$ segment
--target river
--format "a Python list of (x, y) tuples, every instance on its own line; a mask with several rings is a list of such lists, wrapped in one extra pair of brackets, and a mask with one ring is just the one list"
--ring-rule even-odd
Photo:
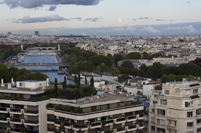
[[(54, 82), (54, 81), (56, 77), (58, 82), (63, 82), (64, 79), (65, 78), (63, 77), (67, 75), (58, 75), (57, 72), (59, 70), (59, 66), (29, 66), (27, 67), (18, 67), (19, 69), (24, 68), (31, 71), (32, 72), (36, 72), (38, 71), (42, 73), (47, 75), (49, 77), (50, 81)], [(57, 61), (56, 55), (51, 55), (47, 54), (41, 55), (42, 56), (35, 54), (33, 54), (29, 56), (28, 55), (24, 55), (24, 57), (21, 63), (24, 64), (29, 64), (38, 63), (42, 64), (45, 63), (45, 64), (49, 63), (58, 64), (58, 59)], [(74, 83), (73, 81), (69, 80), (67, 80), (67, 84)], [(33, 52), (41, 52), (41, 51), (30, 51)], [(42, 51), (42, 52), (48, 52), (47, 50), (45, 51), (46, 50)]]

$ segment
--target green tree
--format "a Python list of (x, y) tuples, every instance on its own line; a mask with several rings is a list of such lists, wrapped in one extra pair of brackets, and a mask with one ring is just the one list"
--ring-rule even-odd
[(107, 64), (106, 66), (105, 63), (103, 63), (99, 66), (97, 66), (97, 72), (98, 70), (99, 74), (102, 74), (102, 72), (106, 72), (108, 68)]
[(114, 59), (113, 59), (116, 66), (117, 66), (117, 62), (123, 60), (123, 56), (120, 54), (114, 54)]
[(144, 70), (148, 67), (144, 64), (143, 64), (140, 66), (140, 70)]
[(111, 72), (109, 73), (116, 75), (120, 74), (120, 70), (118, 68), (114, 67), (110, 67), (109, 71)]
[(151, 57), (153, 58), (162, 57), (162, 54), (160, 53), (154, 53), (156, 54), (152, 54)]
[(85, 75), (85, 84), (87, 84), (87, 79)]
[(133, 64), (130, 60), (126, 60), (122, 63), (121, 67), (129, 68), (133, 68)]
[(93, 87), (94, 87), (94, 82), (93, 75), (90, 81), (90, 86)]
[(150, 67), (149, 66), (148, 73), (149, 75), (153, 76), (154, 79), (159, 78), (160, 78), (161, 74), (161, 71), (164, 66), (164, 65), (158, 62), (156, 62), (152, 64), (154, 65)]
[(58, 87), (57, 82), (57, 78), (55, 78), (54, 87), (55, 93), (56, 91), (56, 95), (58, 98)]
[(112, 55), (111, 54), (107, 54), (107, 58), (108, 56), (112, 61)]
[(78, 82), (77, 77), (75, 74), (74, 79), (74, 83), (77, 84), (77, 80)]
[(141, 54), (138, 52), (133, 52), (129, 53), (126, 57), (128, 59), (141, 59)]

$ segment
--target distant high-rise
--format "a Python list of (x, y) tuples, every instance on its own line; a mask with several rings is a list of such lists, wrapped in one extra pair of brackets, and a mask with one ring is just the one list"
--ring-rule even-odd
[(35, 35), (39, 35), (39, 31), (35, 31)]
[(9, 32), (8, 31), (8, 35), (11, 35), (13, 33)]

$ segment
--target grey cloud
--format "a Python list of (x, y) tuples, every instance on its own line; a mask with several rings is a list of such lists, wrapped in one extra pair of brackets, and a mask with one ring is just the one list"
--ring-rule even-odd
[(77, 5), (83, 5), (88, 6), (92, 5), (96, 5), (102, 0), (3, 0), (3, 2), (1, 3), (0, 4), (5, 3), (6, 4), (11, 8), (21, 7), (26, 8), (33, 8), (40, 7), (44, 5), (66, 5), (70, 4)]
[(58, 16), (60, 15), (54, 14), (52, 15), (51, 15), (43, 17), (37, 17), (31, 18), (30, 16), (26, 16), (21, 19), (16, 19), (18, 20), (13, 21), (13, 23), (30, 23), (45, 22), (60, 21), (68, 21), (72, 19), (68, 19)]
[(186, 2), (190, 5), (191, 5), (191, 2), (189, 1)]
[(166, 21), (163, 19), (156, 19), (156, 21)]
[(86, 19), (85, 20), (85, 21), (89, 21), (96, 22), (100, 19), (98, 18), (88, 18)]
[(82, 18), (81, 17), (77, 17), (75, 18), (71, 18), (73, 19), (80, 20), (81, 22)]
[(134, 18), (131, 20), (135, 21), (140, 20), (146, 20), (151, 19), (153, 18), (145, 17), (140, 17), (138, 18)]
[(56, 8), (56, 6), (50, 6), (49, 11), (54, 11)]
[(153, 18), (145, 17), (141, 17), (138, 19), (143, 20), (151, 19)]

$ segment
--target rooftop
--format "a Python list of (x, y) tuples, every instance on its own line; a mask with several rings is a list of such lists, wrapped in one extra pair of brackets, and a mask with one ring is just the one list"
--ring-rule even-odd
[(183, 81), (181, 82), (169, 82), (163, 83), (163, 86), (168, 86), (166, 87), (170, 86), (183, 87), (190, 87), (199, 86), (201, 85), (197, 82), (199, 81)]

